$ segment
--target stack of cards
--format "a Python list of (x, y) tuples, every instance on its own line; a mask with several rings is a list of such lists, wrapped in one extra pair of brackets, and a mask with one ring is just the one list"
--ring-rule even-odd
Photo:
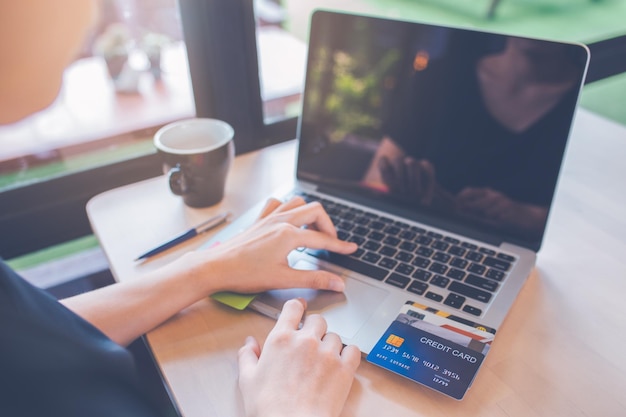
[(469, 388), (490, 347), (495, 335), (495, 330), (416, 303), (409, 300), (402, 308), (398, 315), (367, 357), (368, 361), (424, 385), (457, 399), (461, 400)]

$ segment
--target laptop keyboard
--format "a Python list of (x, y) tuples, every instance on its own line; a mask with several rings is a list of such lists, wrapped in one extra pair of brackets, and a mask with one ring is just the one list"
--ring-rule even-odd
[(306, 201), (317, 201), (321, 203), (333, 221), (340, 239), (355, 242), (360, 248), (349, 256), (324, 251), (306, 250), (309, 254), (385, 283), (479, 317), (507, 276), (516, 260), (514, 256), (450, 236), (383, 216), (306, 193), (299, 193)]

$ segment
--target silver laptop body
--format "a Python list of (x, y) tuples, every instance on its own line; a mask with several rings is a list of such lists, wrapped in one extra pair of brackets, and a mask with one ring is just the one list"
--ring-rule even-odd
[[(476, 31), (317, 10), (312, 17), (305, 88), (298, 135), (299, 143), (296, 189), (274, 197), (304, 196), (307, 200), (319, 200), (329, 211), (343, 239), (358, 240), (360, 252), (351, 258), (304, 249), (290, 253), (289, 262), (296, 269), (324, 268), (346, 277), (345, 293), (300, 289), (271, 291), (257, 297), (252, 307), (278, 312), (285, 300), (298, 296), (308, 300), (308, 313), (321, 313), (345, 344), (355, 344), (367, 355), (408, 300), (456, 320), (498, 330), (535, 264), (588, 61), (588, 50), (582, 45), (523, 38)], [(263, 201), (212, 239), (222, 241), (250, 224), (259, 214)], [(376, 267), (376, 279), (367, 274), (370, 265)]]

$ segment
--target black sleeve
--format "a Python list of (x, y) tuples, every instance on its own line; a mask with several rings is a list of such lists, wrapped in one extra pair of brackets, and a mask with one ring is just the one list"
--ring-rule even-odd
[(156, 416), (155, 410), (141, 391), (136, 378), (133, 357), (127, 350), (110, 340), (96, 328), (66, 308), (50, 295), (26, 282), (0, 260), (0, 390), (0, 415), (5, 416)]

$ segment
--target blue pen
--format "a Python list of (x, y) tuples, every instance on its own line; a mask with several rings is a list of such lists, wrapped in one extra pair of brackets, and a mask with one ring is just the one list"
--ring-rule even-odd
[(193, 228), (159, 246), (141, 255), (134, 260), (136, 261), (145, 259), (160, 253), (205, 232), (218, 226), (227, 221), (231, 213), (229, 212), (224, 212), (213, 217)]

